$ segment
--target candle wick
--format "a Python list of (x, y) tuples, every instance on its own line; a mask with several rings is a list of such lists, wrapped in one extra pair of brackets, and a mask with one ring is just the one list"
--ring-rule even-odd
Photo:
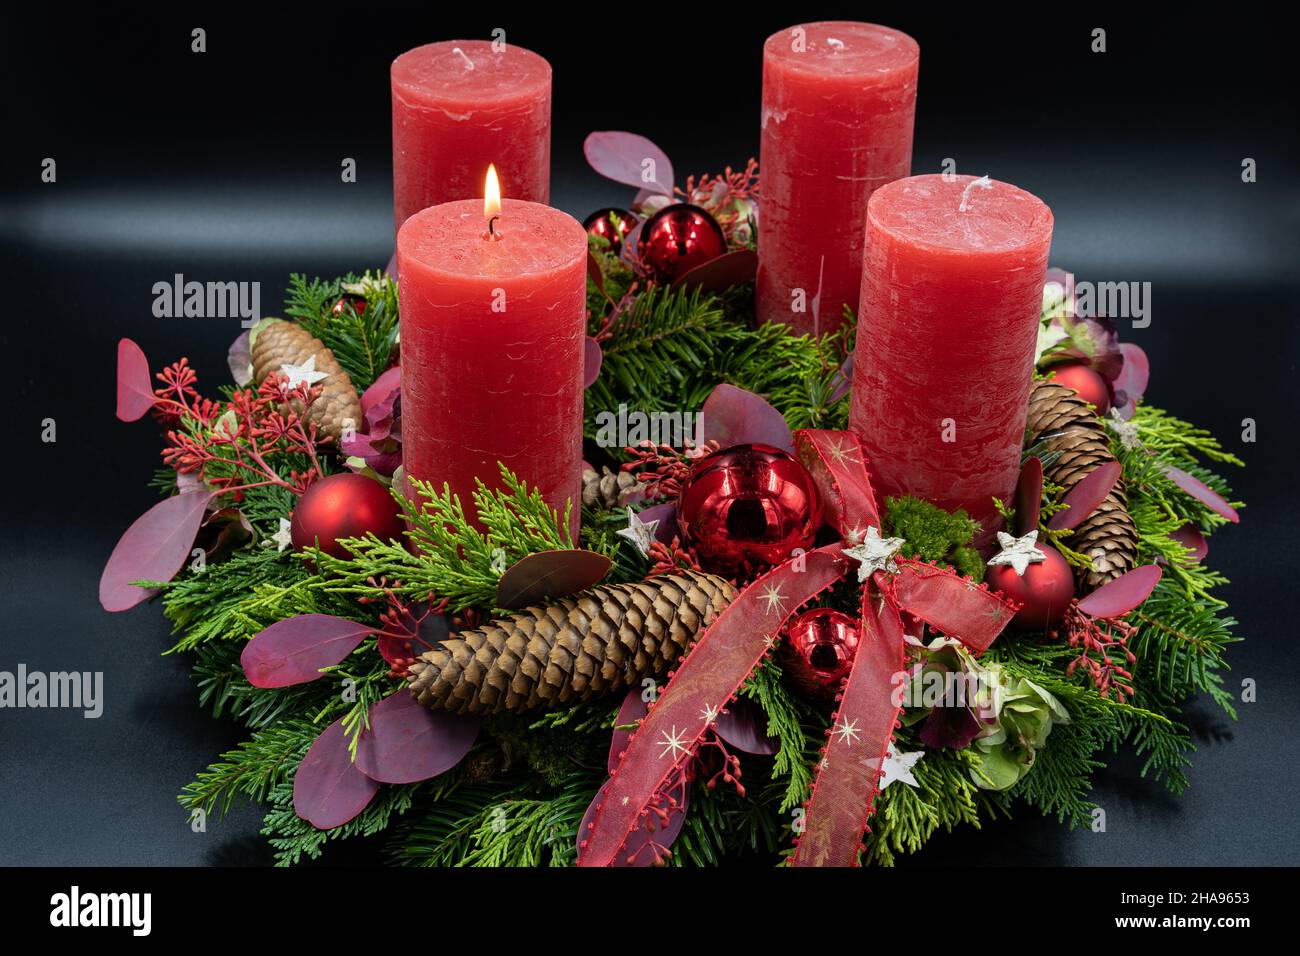
[(987, 174), (979, 178), (973, 180), (967, 185), (963, 191), (961, 202), (959, 206), (959, 212), (966, 212), (969, 207), (969, 201), (972, 189), (979, 187), (985, 189), (992, 189), (992, 182)]
[(488, 219), (488, 229), (487, 238), (493, 241), (499, 241), (501, 237), (495, 230), (495, 224), (500, 218), (499, 214)]
[(461, 57), (465, 64), (467, 71), (471, 71), (475, 69), (474, 63), (460, 47), (454, 47), (452, 51), (455, 54)]

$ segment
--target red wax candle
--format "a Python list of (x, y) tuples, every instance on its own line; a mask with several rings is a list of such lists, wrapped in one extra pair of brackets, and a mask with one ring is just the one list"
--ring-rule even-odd
[(967, 176), (926, 175), (901, 180), (876, 190), (868, 206), (865, 255), (849, 426), (861, 437), (873, 483), (880, 495), (914, 494), (950, 510), (961, 507), (984, 526), (984, 541), (998, 524), (992, 496), (1008, 502), (1017, 481), (1053, 221), (1050, 209), (1038, 198), (1010, 184)]
[(406, 475), (450, 487), (471, 515), (475, 478), (500, 488), (499, 461), (540, 492), (562, 516), (571, 505), (571, 529), (579, 528), (587, 240), (583, 226), (562, 211), (535, 203), (506, 199), (493, 226), (497, 239), (488, 238), (483, 199), (452, 202), (426, 209), (410, 217), (398, 232), (403, 457)]
[(760, 321), (785, 321), (801, 332), (830, 331), (840, 326), (844, 305), (857, 308), (861, 276), (863, 235), (868, 199), (874, 189), (910, 173), (919, 47), (910, 36), (876, 24), (834, 21), (805, 24), (775, 33), (765, 42), (760, 156), (762, 176), (756, 309)]
[(452, 200), (480, 198), (488, 165), (494, 163), (510, 196), (545, 204), (549, 198), (551, 67), (544, 58), (522, 47), (504, 44), (498, 52), (489, 40), (435, 42), (406, 52), (392, 63), (391, 77), (395, 220), (397, 227), (418, 210)]

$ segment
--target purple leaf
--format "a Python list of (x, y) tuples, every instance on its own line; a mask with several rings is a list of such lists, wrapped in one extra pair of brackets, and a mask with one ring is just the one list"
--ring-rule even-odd
[(293, 805), (297, 815), (318, 829), (327, 830), (347, 823), (364, 810), (379, 789), (379, 783), (367, 776), (352, 762), (346, 734), (340, 717), (324, 731), (310, 747), (295, 775), (293, 787)]
[(1194, 524), (1189, 523), (1169, 534), (1172, 539), (1190, 550), (1189, 559), (1194, 562), (1203, 561), (1208, 555), (1208, 542), (1204, 535)]
[(136, 421), (150, 411), (156, 400), (153, 390), (148, 361), (141, 348), (134, 341), (123, 337), (118, 343), (116, 416), (123, 422)]
[(615, 719), (615, 724), (607, 761), (608, 770), (612, 775), (618, 765), (632, 735), (632, 731), (621, 728), (636, 724), (648, 714), (649, 706), (642, 696), (643, 690), (639, 687), (633, 687), (628, 693)]
[(1033, 455), (1024, 463), (1017, 486), (1015, 510), (1018, 535), (1025, 535), (1038, 527), (1041, 510), (1043, 483), (1043, 472), (1041, 459)]
[(1218, 494), (1198, 479), (1184, 471), (1173, 466), (1166, 466), (1166, 474), (1179, 488), (1214, 512), (1234, 523), (1239, 522), (1239, 516), (1236, 510)]
[(390, 405), (396, 395), (400, 393), (400, 366), (393, 366), (382, 373), (360, 396), (360, 402), (363, 412), (386, 402)]
[(304, 614), (278, 621), (261, 631), (250, 640), (241, 654), (241, 665), (250, 684), (262, 688), (279, 688), (312, 681), (321, 677), (321, 669), (340, 663), (374, 630), (372, 626), (325, 614)]
[(1062, 499), (1062, 504), (1068, 507), (1052, 515), (1048, 522), (1048, 528), (1052, 530), (1073, 529), (1082, 523), (1108, 496), (1122, 474), (1122, 466), (1115, 460), (1099, 466), (1077, 483)]
[(843, 362), (834, 379), (834, 383), (828, 401), (834, 403), (849, 393), (852, 384), (854, 360), (854, 355), (850, 354)]
[(583, 388), (588, 388), (598, 379), (603, 362), (603, 353), (598, 341), (593, 336), (586, 336), (584, 350), (584, 365)]
[(236, 548), (253, 537), (253, 529), (248, 520), (238, 508), (226, 507), (207, 514), (203, 520), (196, 537), (195, 546), (204, 548), (207, 562), (218, 561), (226, 557)]
[(678, 527), (677, 518), (677, 506), (676, 501), (669, 501), (650, 506), (642, 510), (638, 515), (643, 522), (660, 521), (655, 530), (655, 539), (667, 545), (671, 543)]
[(1154, 564), (1139, 567), (1107, 583), (1079, 601), (1078, 610), (1097, 619), (1119, 618), (1128, 613), (1145, 601), (1162, 577), (1162, 570)]
[[(584, 143), (584, 154), (594, 170), (609, 179), (634, 187), (653, 190), (671, 197), (673, 189), (673, 168), (666, 155), (650, 140), (637, 134), (623, 131), (597, 131), (588, 135)], [(645, 160), (653, 161), (653, 179), (645, 179)]]
[(690, 269), (672, 282), (671, 288), (696, 287), (708, 293), (719, 293), (754, 280), (757, 268), (757, 254), (751, 249), (740, 249), (724, 254)]
[(373, 705), (369, 711), (369, 728), (360, 734), (356, 756), (356, 766), (366, 775), (379, 783), (402, 784), (414, 783), (440, 775), (458, 764), (468, 752), (478, 735), (480, 723), (479, 718), (433, 711), (418, 702), (403, 688)]
[(598, 583), (608, 572), (612, 564), (611, 558), (597, 552), (580, 549), (543, 551), (528, 555), (518, 561), (504, 572), (498, 582), (496, 602), (498, 607), (513, 610), (526, 607), (539, 601), (569, 595)]
[(127, 610), (152, 596), (157, 590), (137, 587), (129, 583), (138, 580), (168, 582), (181, 570), (189, 556), (208, 504), (216, 494), (210, 490), (173, 496), (158, 503), (136, 519), (117, 543), (102, 573), (99, 586), (99, 600), (104, 609), (111, 612)]
[(712, 729), (724, 742), (744, 752), (759, 755), (774, 755), (780, 750), (780, 740), (766, 735), (766, 714), (753, 702), (744, 698), (733, 700), (717, 717)]
[(1060, 318), (1060, 323), (1070, 336), (1070, 347), (1066, 347), (1064, 355), (1082, 356), (1095, 371), (1108, 381), (1114, 380), (1121, 370), (1123, 360), (1115, 321), (1111, 318), (1071, 316), (1067, 314)]
[(1112, 389), (1114, 393), (1114, 405), (1122, 419), (1127, 420), (1132, 416), (1137, 402), (1144, 394), (1149, 381), (1150, 367), (1148, 358), (1143, 350), (1135, 344), (1124, 343), (1120, 345), (1123, 362), (1118, 375), (1112, 383)]
[(252, 367), (250, 337), (251, 329), (244, 329), (228, 348), (227, 364), (236, 385), (242, 387), (247, 386), (252, 379)]
[[(666, 798), (661, 794), (651, 800), (649, 807), (659, 809), (668, 814), (668, 820), (665, 825), (658, 814), (653, 811), (640, 818), (637, 827), (628, 836), (618, 855), (616, 866), (646, 866), (654, 863), (654, 851), (649, 847), (652, 842), (662, 848), (669, 848), (679, 835), (684, 824), (689, 803), (689, 785), (673, 787), (673, 794), (679, 798), (676, 806), (671, 806)], [(597, 807), (604, 798), (609, 785), (608, 780), (600, 789), (589, 806), (578, 828), (577, 839), (579, 851), (582, 843), (595, 819)]]
[(599, 264), (594, 254), (589, 249), (587, 255), (587, 273), (588, 277), (595, 285), (600, 292), (604, 293), (604, 276)]
[(749, 391), (725, 383), (717, 386), (706, 401), (701, 411), (702, 429), (701, 441), (716, 440), (723, 449), (742, 444), (766, 444), (788, 452), (793, 452), (793, 436), (782, 414), (761, 397)]

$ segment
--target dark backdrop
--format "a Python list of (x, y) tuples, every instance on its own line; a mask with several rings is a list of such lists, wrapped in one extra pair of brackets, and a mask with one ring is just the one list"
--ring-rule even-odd
[[(187, 354), (208, 383), (223, 381), (233, 322), (153, 318), (151, 284), (179, 272), (197, 279), (260, 280), (270, 315), (290, 270), (326, 275), (383, 264), (392, 250), (387, 63), (406, 48), (435, 39), (487, 35), (495, 26), (554, 64), (553, 203), (577, 215), (630, 197), (585, 167), (580, 142), (591, 129), (634, 129), (661, 144), (682, 176), (741, 163), (757, 150), (761, 40), (793, 20), (865, 16), (909, 31), (922, 45), (914, 171), (938, 171), (941, 161), (1018, 184), (1045, 198), (1057, 215), (1053, 260), (1086, 279), (1152, 281), (1155, 317), (1149, 329), (1124, 333), (1152, 355), (1152, 400), (1219, 433), (1251, 466), (1234, 480), (1250, 506), (1241, 525), (1213, 537), (1211, 560), (1234, 580), (1225, 590), (1249, 642), (1234, 649), (1232, 680), (1255, 678), (1260, 694), (1234, 725), (1202, 703), (1190, 711), (1199, 749), (1191, 790), (1179, 801), (1143, 780), (1124, 757), (1097, 779), (1109, 831), (1071, 834), (1036, 818), (935, 838), (914, 863), (1295, 863), (1300, 856), (1291, 817), (1297, 780), (1297, 689), (1291, 557), (1297, 526), (1290, 450), (1295, 440), (1297, 185), (1293, 52), (1267, 16), (1139, 22), (1115, 13), (1002, 13), (992, 8), (803, 5), (775, 16), (722, 5), (549, 5), (470, 18), (443, 15), (436, 5), (367, 4), (343, 10), (164, 13), (106, 9), (24, 15), (6, 29), (4, 183), (0, 198), (0, 248), (4, 285), (0, 344), (10, 391), (0, 594), (0, 669), (104, 670), (108, 704), (99, 721), (63, 711), (0, 711), (0, 863), (127, 864), (265, 862), (255, 813), (243, 811), (192, 835), (174, 794), (240, 732), (199, 712), (184, 660), (160, 657), (169, 635), (157, 606), (107, 616), (96, 605), (96, 578), (118, 534), (154, 497), (146, 485), (159, 443), (150, 424), (123, 425), (113, 418), (114, 342), (135, 338), (155, 364)], [(359, 183), (340, 183), (340, 160), (358, 159)], [(207, 29), (208, 53), (190, 53), (190, 28)], [(41, 159), (58, 160), (58, 184), (40, 183)], [(1092, 28), (1106, 28), (1108, 53), (1089, 52)], [(1244, 417), (1258, 420), (1258, 443), (1239, 442)], [(41, 420), (57, 419), (58, 443), (40, 442)], [(1259, 182), (1241, 182), (1243, 158), (1258, 161)]]

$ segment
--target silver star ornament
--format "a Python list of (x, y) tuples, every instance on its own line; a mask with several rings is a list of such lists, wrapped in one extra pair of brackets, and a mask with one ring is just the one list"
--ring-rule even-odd
[(631, 507), (627, 508), (628, 526), (616, 532), (617, 535), (631, 541), (643, 556), (648, 556), (650, 548), (655, 540), (655, 533), (659, 523), (658, 519), (647, 522), (642, 521), (640, 517)]
[(1018, 576), (1023, 576), (1029, 564), (1043, 562), (1046, 558), (1046, 553), (1036, 546), (1038, 530), (1036, 529), (1018, 538), (1004, 532), (998, 532), (997, 537), (1001, 550), (986, 562), (989, 566), (1002, 565), (1011, 565)]
[(893, 557), (901, 548), (905, 541), (901, 537), (881, 538), (879, 529), (875, 527), (868, 527), (861, 543), (847, 549), (843, 549), (843, 553), (859, 562), (858, 581), (863, 584), (875, 571), (884, 570), (892, 573), (897, 570)]

